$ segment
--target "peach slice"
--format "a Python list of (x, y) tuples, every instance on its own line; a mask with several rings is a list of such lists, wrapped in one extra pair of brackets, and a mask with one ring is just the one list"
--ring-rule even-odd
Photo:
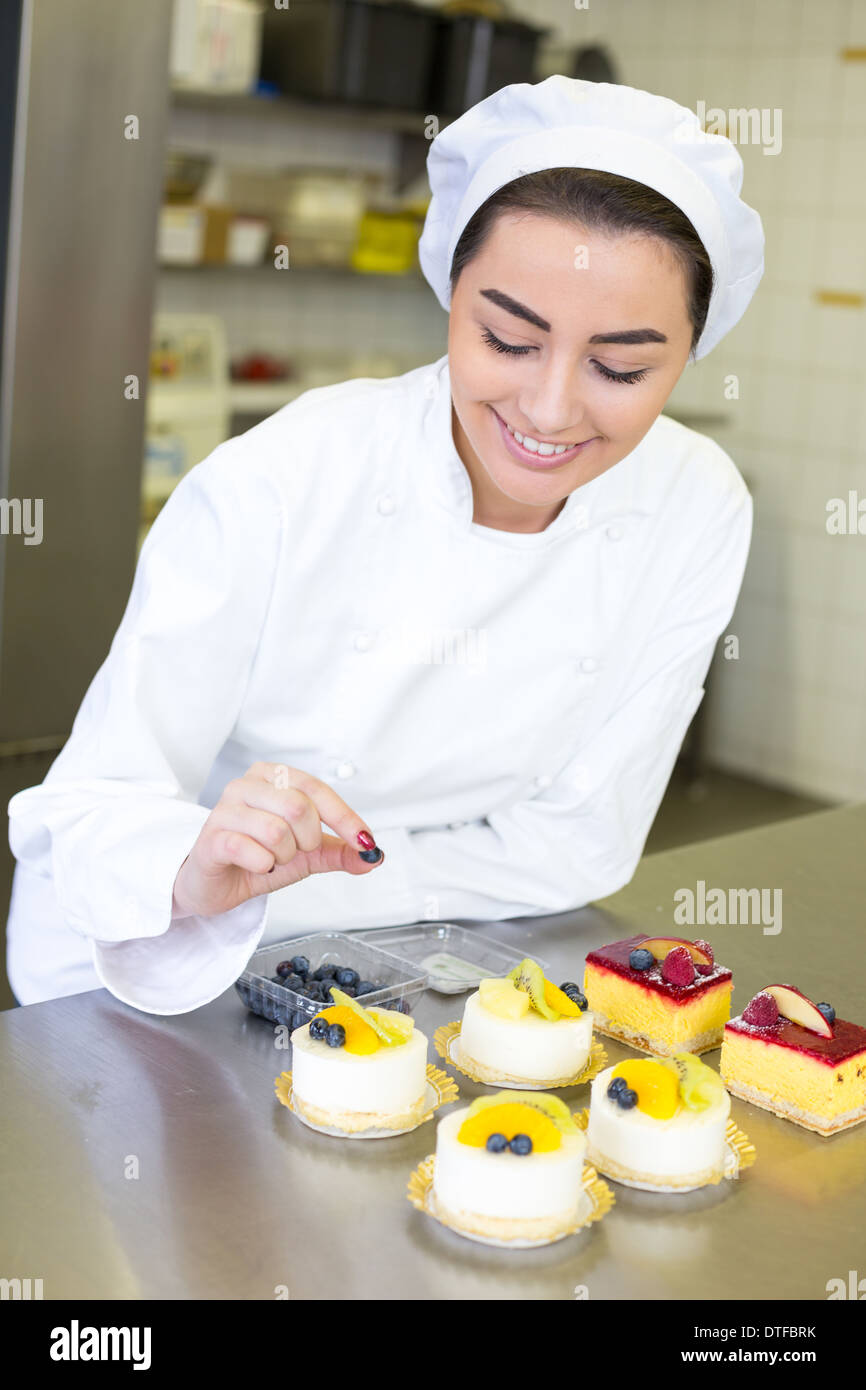
[(531, 1140), (533, 1153), (551, 1152), (561, 1147), (562, 1141), (561, 1133), (554, 1121), (535, 1107), (518, 1102), (508, 1102), (483, 1108), (463, 1121), (457, 1136), (459, 1142), (475, 1148), (484, 1148), (491, 1134), (502, 1133), (509, 1142), (516, 1134), (527, 1134)]
[(545, 978), (544, 983), (544, 995), (547, 1005), (562, 1016), (567, 1017), (581, 1017), (581, 1011), (578, 1005), (571, 999), (557, 986)]
[(658, 937), (649, 939), (638, 944), (634, 949), (644, 949), (650, 951), (657, 960), (662, 960), (674, 947), (683, 947), (687, 949), (694, 963), (712, 968), (713, 964), (712, 958), (693, 942), (685, 939)]
[(630, 1088), (636, 1092), (638, 1109), (652, 1117), (661, 1120), (668, 1120), (679, 1110), (679, 1074), (673, 1068), (653, 1059), (640, 1059), (621, 1062), (613, 1070), (611, 1079), (622, 1077)]
[(825, 1038), (830, 1038), (834, 1036), (832, 1027), (814, 1003), (793, 986), (785, 984), (765, 986), (764, 992), (773, 997), (782, 1016), (791, 1021)]

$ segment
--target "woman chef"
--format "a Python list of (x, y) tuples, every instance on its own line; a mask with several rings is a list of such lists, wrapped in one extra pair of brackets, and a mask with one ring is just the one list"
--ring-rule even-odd
[(451, 124), (432, 143), (428, 163), (433, 196), (420, 246), (421, 268), (450, 316), (447, 357), (391, 380), (355, 380), (308, 392), (247, 433), (223, 444), (181, 480), (144, 543), (124, 619), (78, 713), (70, 739), (42, 783), (11, 798), (11, 843), (17, 862), (8, 932), (10, 984), (23, 1004), (99, 986), (141, 1010), (167, 1014), (196, 1009), (229, 987), (260, 942), (309, 931), (460, 918), (488, 919), (566, 911), (613, 892), (632, 877), (701, 689), (716, 641), (733, 613), (750, 543), (751, 498), (734, 464), (716, 443), (660, 414), (688, 360), (703, 357), (742, 316), (764, 270), (761, 219), (739, 198), (743, 163), (727, 138), (705, 135), (688, 109), (643, 91), (558, 77), (502, 89)]

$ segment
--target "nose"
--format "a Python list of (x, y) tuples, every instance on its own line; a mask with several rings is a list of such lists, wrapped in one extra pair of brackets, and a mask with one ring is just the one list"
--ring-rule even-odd
[(585, 411), (580, 399), (573, 366), (549, 364), (544, 372), (520, 393), (519, 406), (523, 416), (541, 436), (548, 438), (560, 436), (565, 440), (577, 439), (585, 417)]

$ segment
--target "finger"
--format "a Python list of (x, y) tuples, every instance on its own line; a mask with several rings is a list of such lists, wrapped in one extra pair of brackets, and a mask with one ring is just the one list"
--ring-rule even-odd
[(380, 850), (380, 858), (374, 863), (369, 863), (362, 860), (355, 849), (339, 838), (323, 834), (321, 847), (306, 857), (310, 874), (337, 871), (341, 871), (356, 875), (362, 875), (377, 869), (385, 860), (385, 853)]
[(375, 838), (367, 825), (333, 788), (304, 771), (281, 764), (258, 763), (250, 771), (250, 775), (255, 772), (278, 791), (290, 788), (304, 793), (312, 802), (322, 822), (344, 839), (356, 851), (371, 847), (358, 837), (364, 834), (375, 846)]
[[(297, 854), (299, 847), (293, 832), (282, 817), (244, 804), (220, 804), (213, 814), (213, 829), (239, 830), (273, 852), (274, 864), (286, 864)], [(319, 826), (319, 839), (322, 834)]]
[(280, 818), (284, 833), (288, 830), (299, 848), (305, 851), (312, 851), (320, 845), (322, 836), (321, 818), (313, 802), (302, 792), (294, 788), (280, 790), (265, 780), (257, 778), (244, 778), (243, 783), (244, 804)]
[(257, 874), (266, 874), (274, 864), (274, 853), (248, 835), (236, 830), (217, 830), (212, 839), (211, 846), (211, 856), (214, 864), (223, 866), (232, 865)]

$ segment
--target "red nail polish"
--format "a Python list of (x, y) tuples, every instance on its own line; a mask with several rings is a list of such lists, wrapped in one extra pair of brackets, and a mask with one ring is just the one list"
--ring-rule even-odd
[(376, 848), (375, 842), (372, 836), (367, 831), (363, 831), (358, 833), (357, 840), (365, 850), (371, 850)]

